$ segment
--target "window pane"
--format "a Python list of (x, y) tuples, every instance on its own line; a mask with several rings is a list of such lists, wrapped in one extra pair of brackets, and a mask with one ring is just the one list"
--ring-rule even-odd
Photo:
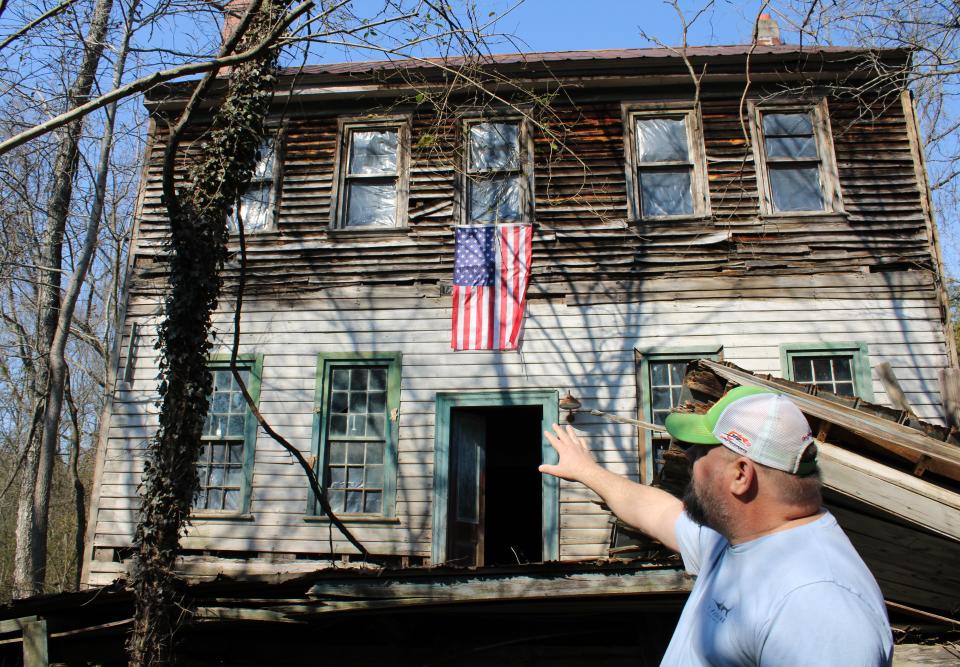
[(223, 508), (223, 489), (209, 489), (207, 493), (207, 503), (206, 508), (211, 509), (218, 510)]
[(335, 488), (342, 488), (346, 486), (346, 468), (342, 467), (330, 467), (330, 487)]
[(637, 136), (637, 161), (641, 163), (646, 162), (671, 161), (689, 161), (689, 156), (687, 139), (686, 124), (683, 119), (655, 118), (642, 118), (636, 120)]
[(381, 391), (386, 389), (386, 370), (381, 368), (370, 370), (369, 389), (373, 391)]
[(253, 181), (265, 180), (272, 181), (273, 179), (276, 152), (275, 147), (275, 141), (271, 139), (264, 139), (258, 149), (257, 161), (253, 171), (252, 178)]
[(348, 420), (347, 435), (356, 437), (360, 437), (364, 436), (366, 432), (365, 425), (365, 415), (349, 415)]
[(519, 125), (515, 123), (478, 123), (470, 126), (469, 135), (470, 166), (472, 171), (488, 171), (520, 169), (519, 146)]
[(331, 464), (342, 463), (346, 461), (346, 443), (339, 441), (330, 443), (330, 449), (329, 460)]
[(362, 491), (348, 491), (346, 494), (345, 513), (360, 513), (362, 510), (362, 499), (363, 495)]
[(811, 362), (809, 358), (797, 357), (793, 359), (793, 376), (795, 382), (802, 383), (811, 383), (813, 378)]
[(356, 368), (351, 370), (350, 388), (351, 390), (360, 391), (366, 390), (367, 386), (368, 370), (364, 368)]
[(654, 388), (652, 391), (652, 405), (655, 410), (660, 409), (668, 409), (672, 407), (671, 396), (671, 392), (669, 388)]
[(347, 184), (347, 192), (348, 204), (345, 225), (349, 227), (368, 226), (388, 227), (396, 225), (396, 183), (392, 181), (388, 183), (369, 183), (351, 182)]
[(367, 402), (367, 393), (360, 391), (353, 391), (348, 394), (350, 395), (349, 408), (351, 413), (366, 412)]
[(368, 412), (376, 414), (382, 413), (385, 411), (386, 401), (386, 392), (369, 392), (368, 408)]
[(384, 434), (384, 425), (385, 421), (383, 413), (378, 415), (369, 415), (367, 418), (366, 434), (370, 437), (379, 438), (383, 438)]
[(381, 464), (383, 461), (383, 450), (384, 448), (382, 443), (368, 443), (366, 446), (366, 463), (369, 465), (374, 464)]
[(670, 363), (671, 379), (671, 384), (676, 385), (682, 385), (686, 369), (688, 362), (682, 362)]
[(519, 175), (513, 175), (482, 179), (474, 179), (470, 184), (470, 222), (490, 222), (513, 221), (521, 219), (521, 192)]
[(335, 369), (333, 372), (333, 378), (332, 385), (335, 390), (346, 390), (349, 386), (349, 377), (350, 371), (347, 369)]
[(778, 211), (808, 211), (823, 210), (823, 200), (817, 167), (784, 168), (778, 167), (771, 167), (769, 172), (774, 208)]
[(354, 489), (358, 489), (363, 488), (364, 474), (364, 467), (349, 467), (347, 473), (347, 488)]
[(773, 135), (812, 135), (813, 131), (811, 119), (809, 113), (764, 113), (762, 120), (764, 134), (768, 136)]
[(379, 174), (397, 174), (397, 166), (398, 131), (394, 130), (366, 130), (364, 131), (354, 131), (351, 135), (351, 141), (349, 173), (362, 175)]
[(650, 363), (651, 384), (657, 386), (662, 386), (668, 384), (668, 364), (660, 362), (661, 363)]
[(334, 491), (332, 490), (327, 492), (328, 500), (329, 503), (333, 512), (336, 513), (342, 512), (344, 507), (344, 491)]
[(331, 395), (330, 411), (334, 413), (343, 413), (347, 412), (348, 406), (348, 392), (342, 391), (334, 391)]
[(839, 395), (852, 396), (856, 395), (853, 384), (848, 382), (838, 382), (835, 386), (835, 393)]
[(365, 482), (365, 487), (375, 489), (382, 488), (383, 484), (383, 465), (373, 465), (367, 467)]
[(364, 464), (364, 443), (360, 442), (353, 442), (349, 443), (348, 454), (348, 463), (353, 464)]
[(818, 156), (813, 136), (805, 137), (770, 137), (766, 138), (766, 150), (768, 158), (811, 158), (816, 159)]
[(380, 513), (382, 506), (382, 494), (379, 492), (366, 492), (364, 499), (364, 513)]
[(693, 213), (690, 170), (685, 169), (681, 171), (647, 171), (641, 170), (639, 178), (640, 182), (642, 214), (646, 217), (674, 215), (688, 215)]
[(347, 428), (347, 415), (331, 415), (329, 428), (330, 434), (335, 436), (339, 435), (341, 436), (346, 434)]
[(226, 436), (243, 437), (244, 435), (244, 421), (245, 423), (244, 415), (230, 415), (228, 425)]
[(240, 493), (239, 489), (229, 489), (224, 492), (224, 509), (237, 511), (240, 506)]
[(233, 466), (227, 469), (227, 477), (225, 485), (232, 487), (239, 487), (242, 482), (242, 467), (238, 466)]
[(831, 359), (826, 357), (813, 358), (813, 369), (815, 382), (819, 384), (829, 384), (833, 381), (831, 366)]
[(834, 376), (837, 381), (852, 381), (852, 357), (838, 357), (834, 359)]
[[(272, 182), (265, 182), (253, 183), (241, 194), (239, 211), (243, 224), (245, 232), (267, 229), (271, 226), (272, 217), (271, 213), (272, 205), (272, 195), (273, 187)], [(236, 221), (231, 215), (229, 225), (232, 231), (238, 231)]]

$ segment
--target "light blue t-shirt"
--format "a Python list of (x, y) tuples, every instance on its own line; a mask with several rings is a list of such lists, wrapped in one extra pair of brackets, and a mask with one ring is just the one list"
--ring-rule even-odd
[(828, 513), (813, 522), (734, 546), (714, 530), (695, 524), (684, 511), (677, 520), (676, 532), (685, 568), (697, 578), (661, 665), (675, 667), (761, 665), (765, 667), (815, 666), (869, 667), (888, 666), (892, 663), (893, 643), (883, 598), (877, 583), (832, 515)]

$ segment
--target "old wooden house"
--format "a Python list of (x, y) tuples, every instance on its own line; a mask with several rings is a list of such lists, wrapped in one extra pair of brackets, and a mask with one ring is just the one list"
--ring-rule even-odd
[[(553, 456), (541, 431), (572, 417), (606, 467), (649, 484), (659, 472), (666, 442), (617, 418), (659, 423), (679, 399), (683, 370), (690, 359), (713, 359), (879, 404), (890, 403), (875, 367), (889, 363), (918, 418), (943, 423), (938, 372), (957, 363), (950, 337), (939, 252), (911, 95), (877, 74), (909, 68), (907, 51), (758, 45), (502, 55), (468, 65), (487, 89), (481, 93), (451, 75), (467, 62), (386, 61), (309, 66), (282, 76), (257, 172), (241, 205), (246, 231), (245, 295), (239, 323), (239, 358), (262, 415), (309, 459), (328, 490), (334, 511), (370, 553), (365, 563), (403, 570), (426, 567), (513, 568), (532, 572), (550, 561), (605, 560), (613, 547), (610, 514), (587, 490), (538, 474), (537, 464)], [(227, 266), (227, 292), (216, 318), (218, 351), (209, 359), (216, 378), (200, 463), (202, 487), (183, 547), (182, 572), (194, 580), (313, 572), (328, 567), (363, 569), (356, 552), (320, 510), (293, 458), (258, 428), (227, 373), (240, 261)], [(97, 457), (83, 580), (87, 586), (110, 584), (129, 568), (144, 447), (156, 428), (156, 329), (165, 289), (165, 220), (158, 175), (167, 119), (184, 105), (190, 86), (170, 86), (150, 94), (146, 103), (154, 118), (130, 258), (125, 314)], [(532, 224), (532, 255), (521, 341), (517, 350), (452, 350), (454, 230), (460, 224)], [(657, 573), (649, 590), (682, 591), (681, 575)], [(442, 90), (450, 100), (441, 113), (431, 99)], [(186, 152), (200, 150), (202, 127)]]

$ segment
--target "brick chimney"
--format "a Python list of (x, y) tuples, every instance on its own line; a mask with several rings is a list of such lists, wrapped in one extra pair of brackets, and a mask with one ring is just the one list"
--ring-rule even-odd
[(252, 0), (230, 0), (225, 4), (223, 25), (221, 32), (222, 42), (226, 42), (231, 36), (252, 3)]
[(780, 37), (779, 25), (773, 20), (769, 14), (764, 13), (759, 16), (756, 27), (755, 44), (760, 45), (772, 46), (782, 44)]

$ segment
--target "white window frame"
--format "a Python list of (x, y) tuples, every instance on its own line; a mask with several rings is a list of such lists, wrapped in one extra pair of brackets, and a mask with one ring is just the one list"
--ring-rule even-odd
[[(364, 119), (354, 117), (338, 119), (338, 145), (334, 168), (336, 176), (333, 186), (330, 229), (361, 233), (405, 229), (408, 225), (407, 215), (408, 211), (410, 159), (410, 116), (390, 116)], [(374, 131), (392, 129), (398, 132), (396, 191), (395, 226), (348, 226), (346, 221), (348, 201), (348, 179), (355, 179), (360, 177), (348, 175), (351, 138), (354, 132), (368, 130)]]
[[(691, 102), (662, 103), (645, 103), (629, 102), (622, 105), (625, 149), (625, 169), (630, 220), (638, 221), (651, 221), (709, 217), (711, 212), (708, 181), (706, 171), (706, 155), (701, 118), (699, 112)], [(637, 162), (636, 155), (637, 138), (636, 120), (646, 118), (680, 118), (684, 118), (687, 134), (689, 161), (691, 172), (691, 196), (694, 210), (689, 214), (661, 216), (644, 215), (642, 209), (640, 184), (637, 173), (643, 165)], [(653, 163), (662, 165), (668, 163)]]
[[(772, 102), (748, 101), (748, 107), (760, 209), (761, 215), (785, 217), (843, 213), (840, 184), (833, 144), (829, 110), (826, 98), (822, 98), (818, 101), (806, 100), (783, 100)], [(823, 208), (818, 210), (778, 211), (774, 209), (762, 121), (764, 113), (810, 113), (818, 157), (818, 168), (823, 204)], [(797, 161), (804, 163), (815, 162), (811, 159)]]
[[(463, 139), (462, 143), (463, 149), (461, 186), (460, 190), (461, 196), (460, 214), (461, 224), (503, 224), (530, 223), (534, 220), (533, 146), (526, 118), (514, 115), (494, 116), (480, 116), (465, 118), (462, 125)], [(471, 222), (471, 182), (473, 173), (510, 173), (506, 170), (498, 172), (473, 172), (470, 165), (470, 126), (481, 123), (515, 123), (519, 126), (518, 137), (520, 165), (517, 171), (520, 177), (520, 219), (499, 221), (494, 223)]]

